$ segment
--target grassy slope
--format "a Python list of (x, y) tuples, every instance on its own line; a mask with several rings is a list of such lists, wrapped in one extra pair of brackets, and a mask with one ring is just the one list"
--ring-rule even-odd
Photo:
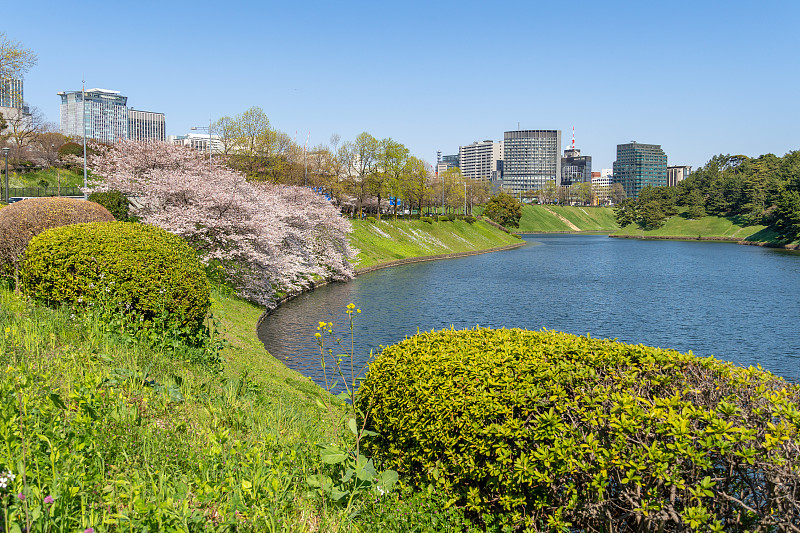
[[(53, 494), (60, 506), (54, 513), (67, 530), (82, 530), (91, 525), (99, 532), (108, 530), (121, 514), (132, 518), (137, 529), (159, 517), (159, 530), (174, 530), (158, 509), (165, 505), (177, 522), (198, 520), (202, 523), (238, 521), (234, 511), (244, 509), (254, 530), (280, 529), (280, 524), (289, 524), (287, 531), (394, 531), (402, 523), (429, 524), (419, 531), (471, 531), (459, 510), (442, 511), (443, 503), (422, 493), (398, 492), (379, 500), (368, 494), (360, 501), (366, 508), (354, 523), (343, 510), (311, 494), (304, 480), (310, 475), (331, 470), (320, 461), (318, 443), (347, 442), (349, 434), (340, 422), (341, 408), (331, 417), (318, 404), (330, 402), (330, 395), (268, 354), (254, 332), (262, 310), (222, 289), (214, 292), (212, 310), (228, 343), (222, 354), (226, 361), (223, 375), (217, 375), (160, 350), (104, 334), (100, 323), (78, 321), (69, 309), (52, 310), (27, 303), (0, 285), (0, 366), (13, 365), (23, 377), (25, 404), (47, 412), (25, 422), (29, 432), (59, 435), (62, 418), (75, 410), (60, 410), (47, 396), (54, 390), (63, 398), (94, 402), (104, 423), (73, 423), (73, 434), (94, 444), (82, 454), (63, 453), (55, 477), (45, 448), (23, 452), (19, 440), (9, 444), (10, 457), (0, 452), (0, 463), (10, 464), (26, 452), (29, 464), (28, 501), (39, 504), (47, 493)], [(518, 239), (482, 223), (386, 223), (378, 225), (390, 238), (382, 237), (365, 224), (357, 224), (353, 239), (371, 264), (401, 257), (445, 253), (517, 243)], [(185, 400), (179, 403), (147, 383), (179, 387)], [(279, 492), (259, 492), (247, 488), (258, 479)], [(136, 494), (154, 507), (137, 507), (128, 495)], [(106, 386), (120, 371), (136, 377)], [(94, 502), (98, 511), (87, 514), (86, 502)], [(16, 414), (16, 407), (0, 413), (2, 419)], [(189, 507), (176, 505), (188, 497)], [(97, 486), (111, 491), (98, 493)]]
[(359, 250), (356, 266), (360, 268), (410, 257), (437, 255), (485, 249), (519, 243), (519, 239), (479, 221), (472, 224), (462, 221), (425, 223), (417, 220), (408, 221), (402, 220), (394, 221), (385, 219), (380, 222), (353, 221), (353, 232), (350, 239), (351, 244)]
[(55, 188), (58, 184), (60, 175), (60, 182), (62, 187), (77, 187), (83, 185), (83, 177), (82, 173), (72, 172), (65, 169), (57, 169), (52, 167), (40, 171), (25, 173), (10, 172), (9, 177), (9, 186), (13, 188), (16, 187), (35, 187), (40, 186), (40, 181), (43, 180), (47, 182), (47, 186)]
[(614, 232), (619, 228), (615, 221), (613, 209), (608, 208), (592, 207), (558, 206), (524, 205), (519, 227), (517, 231), (525, 233), (570, 232), (575, 231), (556, 215), (560, 215), (579, 228), (580, 231), (597, 232)]
[(694, 239), (698, 237), (713, 239), (748, 240), (763, 242), (777, 242), (777, 235), (765, 226), (761, 225), (747, 225), (738, 217), (728, 217), (706, 216), (697, 220), (691, 220), (679, 215), (669, 218), (662, 227), (655, 230), (645, 231), (635, 224), (629, 225), (613, 234), (621, 236), (666, 237), (673, 237)]

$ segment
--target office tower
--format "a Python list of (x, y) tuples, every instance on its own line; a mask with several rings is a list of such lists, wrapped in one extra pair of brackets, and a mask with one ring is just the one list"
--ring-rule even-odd
[(61, 99), (60, 113), (61, 117), (61, 134), (72, 137), (82, 137), (85, 131), (86, 139), (93, 139), (109, 144), (128, 137), (128, 110), (126, 106), (127, 98), (116, 91), (93, 88), (85, 91), (85, 102), (81, 91), (58, 92)]
[(148, 140), (165, 141), (165, 117), (163, 113), (145, 111), (128, 108), (128, 138), (134, 140)]
[(644, 144), (631, 141), (630, 143), (617, 145), (617, 157), (613, 164), (613, 182), (622, 184), (628, 198), (637, 198), (642, 188), (649, 186), (667, 186), (667, 157), (660, 145)]
[(481, 142), (474, 142), (468, 145), (459, 147), (458, 161), (460, 170), (464, 176), (472, 179), (489, 180), (496, 181), (500, 179), (499, 172), (501, 169), (499, 161), (503, 160), (503, 150), (502, 143), (489, 140), (485, 140)]
[(561, 184), (561, 160), (560, 156), (561, 136), (561, 130), (518, 130), (504, 132), (503, 155), (503, 182), (505, 187), (510, 189), (514, 192), (542, 189), (548, 181), (553, 181), (557, 187)]

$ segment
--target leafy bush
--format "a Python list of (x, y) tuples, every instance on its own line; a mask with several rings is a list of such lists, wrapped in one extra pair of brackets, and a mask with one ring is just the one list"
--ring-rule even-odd
[(440, 215), (438, 218), (438, 221), (441, 222), (449, 222), (450, 220), (451, 219), (447, 216)]
[(518, 226), (522, 214), (521, 207), (521, 203), (514, 197), (506, 193), (499, 193), (488, 200), (483, 215), (504, 226)]
[(372, 223), (376, 223), (376, 218), (371, 216), (367, 216), (369, 217), (366, 217), (367, 222)]
[(147, 325), (157, 325), (164, 328), (186, 328), (190, 330), (201, 327), (210, 304), (208, 280), (194, 250), (182, 239), (159, 228), (135, 223), (112, 222), (80, 224), (48, 230), (33, 239), (28, 247), (22, 269), (23, 291), (37, 300), (49, 303), (65, 303), (81, 307), (96, 306), (117, 310)]
[(472, 224), (477, 221), (475, 217), (471, 215), (468, 215), (464, 217), (464, 221), (468, 222), (466, 223)]
[(420, 216), (420, 220), (429, 224), (432, 224), (434, 218), (426, 216), (422, 216), (421, 218)]
[(118, 221), (129, 221), (130, 217), (129, 210), (130, 204), (126, 196), (119, 191), (109, 191), (105, 192), (94, 192), (87, 198), (91, 201), (99, 204), (105, 207), (114, 217)]
[(16, 280), (20, 262), (30, 240), (46, 229), (78, 223), (111, 221), (115, 219), (107, 209), (96, 203), (77, 199), (53, 197), (49, 198), (34, 198), (17, 202), (0, 211), (0, 274), (13, 275)]
[(386, 349), (370, 366), (356, 405), (370, 416), (365, 427), (381, 435), (372, 441), (376, 455), (418, 485), (431, 484), (485, 520), (517, 528), (593, 531), (686, 531), (774, 531), (789, 530), (800, 518), (800, 388), (761, 370), (740, 368), (717, 360), (661, 349), (546, 331), (476, 329), (422, 333)]
[(447, 217), (449, 221), (455, 221), (457, 217), (455, 216), (457, 215), (450, 213), (452, 214), (448, 214)]

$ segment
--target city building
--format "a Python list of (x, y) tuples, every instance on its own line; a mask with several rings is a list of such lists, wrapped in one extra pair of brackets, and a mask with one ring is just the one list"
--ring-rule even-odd
[(489, 140), (485, 140), (480, 142), (474, 142), (468, 145), (459, 147), (458, 161), (458, 165), (463, 175), (471, 179), (494, 181), (501, 179), (503, 152), (503, 148), (502, 143)]
[(687, 178), (691, 174), (692, 170), (692, 166), (668, 166), (667, 169), (667, 186), (677, 186), (677, 184)]
[(60, 116), (61, 122), (60, 129), (61, 133), (69, 137), (82, 137), (85, 132), (86, 139), (93, 139), (106, 143), (111, 143), (128, 138), (128, 120), (127, 97), (121, 95), (120, 92), (94, 88), (85, 91), (85, 102), (81, 91), (58, 92), (61, 97)]
[(561, 159), (561, 185), (568, 186), (585, 182), (590, 184), (592, 176), (592, 156), (580, 156), (580, 150), (575, 148), (573, 143), (572, 147), (565, 150), (564, 155)]
[(128, 138), (134, 140), (146, 140), (165, 141), (165, 115), (162, 113), (138, 110), (129, 107), (128, 112)]
[(446, 155), (442, 156), (440, 161), (437, 163), (436, 172), (440, 174), (451, 168), (459, 167), (459, 157), (456, 153), (456, 155)]
[(611, 202), (611, 190), (613, 182), (613, 169), (601, 169), (601, 172), (592, 172), (591, 182), (593, 191), (597, 198), (599, 204), (606, 205)]
[(7, 78), (2, 78), (0, 81), (0, 107), (5, 108), (13, 108), (20, 109), (24, 106), (23, 82), (22, 80)]
[(189, 134), (177, 136), (171, 135), (167, 137), (167, 142), (192, 148), (202, 153), (209, 153), (209, 139), (211, 144), (211, 149), (213, 154), (219, 154), (223, 153), (223, 145), (219, 136), (215, 135), (190, 133)]
[(504, 187), (514, 192), (542, 189), (548, 181), (554, 181), (556, 186), (561, 186), (561, 160), (560, 156), (561, 136), (561, 130), (519, 130), (504, 132), (503, 152), (502, 177)]
[(628, 198), (637, 198), (642, 188), (649, 186), (667, 186), (667, 157), (660, 145), (638, 143), (634, 140), (629, 143), (617, 145), (617, 155), (613, 165), (613, 182), (622, 184)]

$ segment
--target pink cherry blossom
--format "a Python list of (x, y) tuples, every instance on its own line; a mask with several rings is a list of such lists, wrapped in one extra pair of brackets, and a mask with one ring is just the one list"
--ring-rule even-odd
[(128, 195), (132, 203), (131, 213), (144, 223), (159, 226), (186, 239), (197, 249), (203, 262), (220, 266), (241, 296), (267, 306), (275, 302), (275, 291), (292, 292), (307, 286), (315, 276), (330, 279), (350, 279), (354, 272), (348, 260), (355, 255), (346, 238), (352, 227), (324, 197), (307, 188), (250, 182), (240, 173), (227, 168), (217, 159), (210, 162), (195, 150), (167, 143), (125, 140), (114, 145), (97, 147), (99, 154), (91, 159), (91, 167), (95, 179), (90, 190), (118, 190)]

